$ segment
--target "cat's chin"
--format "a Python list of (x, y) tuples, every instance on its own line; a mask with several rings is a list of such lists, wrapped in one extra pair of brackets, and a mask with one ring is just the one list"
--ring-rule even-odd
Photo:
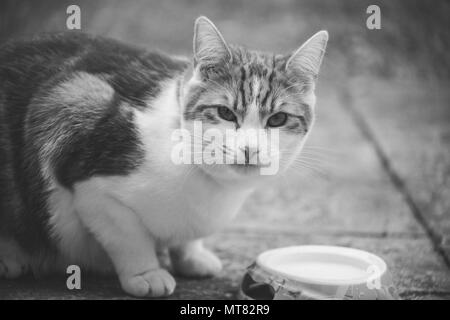
[(222, 184), (247, 187), (254, 187), (259, 184), (265, 181), (270, 180), (274, 178), (274, 176), (266, 175), (261, 174), (261, 167), (256, 165), (250, 165), (228, 164), (230, 165), (212, 166), (202, 166), (203, 171), (213, 179)]

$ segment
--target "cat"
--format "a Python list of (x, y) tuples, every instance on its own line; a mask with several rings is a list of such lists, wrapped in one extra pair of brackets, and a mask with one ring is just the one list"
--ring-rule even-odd
[[(0, 53), (0, 278), (16, 278), (29, 272), (39, 276), (65, 271), (68, 265), (77, 264), (83, 270), (105, 274), (116, 273), (124, 292), (137, 297), (164, 297), (173, 293), (176, 283), (172, 275), (159, 263), (158, 252), (165, 249), (169, 252), (173, 272), (184, 276), (205, 277), (216, 275), (222, 268), (220, 260), (203, 246), (202, 239), (220, 229), (233, 218), (252, 191), (262, 183), (270, 183), (288, 169), (290, 164), (299, 153), (314, 124), (315, 86), (328, 38), (327, 31), (319, 31), (293, 53), (286, 55), (259, 52), (228, 44), (213, 23), (204, 16), (194, 22), (193, 61), (128, 46), (114, 40), (77, 33), (67, 33), (41, 36), (30, 40), (13, 41), (2, 45)], [(224, 145), (219, 147), (245, 156), (245, 164), (175, 164), (171, 159), (173, 131), (180, 128), (192, 133), (194, 124), (199, 122), (207, 129), (243, 131), (246, 127), (279, 132), (278, 153), (271, 156), (280, 161), (280, 170), (274, 176), (262, 176), (257, 169), (261, 166), (248, 161), (260, 151), (258, 145), (236, 147)]]

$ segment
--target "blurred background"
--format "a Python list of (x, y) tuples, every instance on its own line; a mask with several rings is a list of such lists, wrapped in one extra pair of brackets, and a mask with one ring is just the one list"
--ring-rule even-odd
[[(194, 19), (200, 15), (206, 15), (218, 26), (227, 41), (260, 50), (287, 53), (296, 49), (315, 32), (324, 29), (329, 30), (330, 38), (317, 89), (317, 122), (302, 158), (289, 174), (276, 184), (263, 187), (250, 198), (233, 224), (223, 232), (210, 238), (208, 242), (224, 260), (225, 268), (220, 276), (211, 281), (203, 281), (180, 279), (174, 298), (234, 298), (245, 269), (259, 253), (270, 248), (299, 244), (323, 244), (344, 245), (371, 251), (386, 259), (401, 297), (407, 299), (450, 299), (450, 95), (449, 91), (450, 61), (450, 1), (340, 1), (322, 0), (196, 1), (111, 0), (95, 1), (1, 1), (0, 5), (0, 42), (45, 32), (66, 31), (67, 7), (76, 3), (81, 9), (81, 31), (114, 38), (130, 44), (175, 54), (191, 55)], [(0, 288), (0, 297), (73, 297), (77, 298), (122, 297), (116, 282), (93, 278), (80, 293), (67, 292), (64, 282), (5, 282)], [(367, 6), (377, 4), (381, 10), (381, 29), (369, 30), (366, 26)]]

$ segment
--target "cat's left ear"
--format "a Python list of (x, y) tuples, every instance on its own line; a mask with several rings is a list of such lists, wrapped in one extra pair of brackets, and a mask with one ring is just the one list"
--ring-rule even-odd
[(328, 39), (328, 31), (320, 31), (314, 35), (310, 38), (298, 49), (291, 55), (286, 64), (286, 71), (293, 71), (300, 74), (306, 74), (311, 75), (316, 78), (319, 72), (323, 57), (324, 56)]
[(198, 64), (213, 65), (222, 63), (231, 62), (232, 58), (231, 52), (228, 46), (220, 32), (208, 18), (201, 16), (195, 21), (194, 32), (193, 50), (194, 52), (194, 67)]

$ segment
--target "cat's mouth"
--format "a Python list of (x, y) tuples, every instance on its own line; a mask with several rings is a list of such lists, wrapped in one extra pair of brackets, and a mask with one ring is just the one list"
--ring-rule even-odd
[(259, 165), (253, 164), (232, 164), (231, 167), (235, 170), (239, 172), (244, 174), (248, 174), (252, 173), (252, 174), (261, 168)]

